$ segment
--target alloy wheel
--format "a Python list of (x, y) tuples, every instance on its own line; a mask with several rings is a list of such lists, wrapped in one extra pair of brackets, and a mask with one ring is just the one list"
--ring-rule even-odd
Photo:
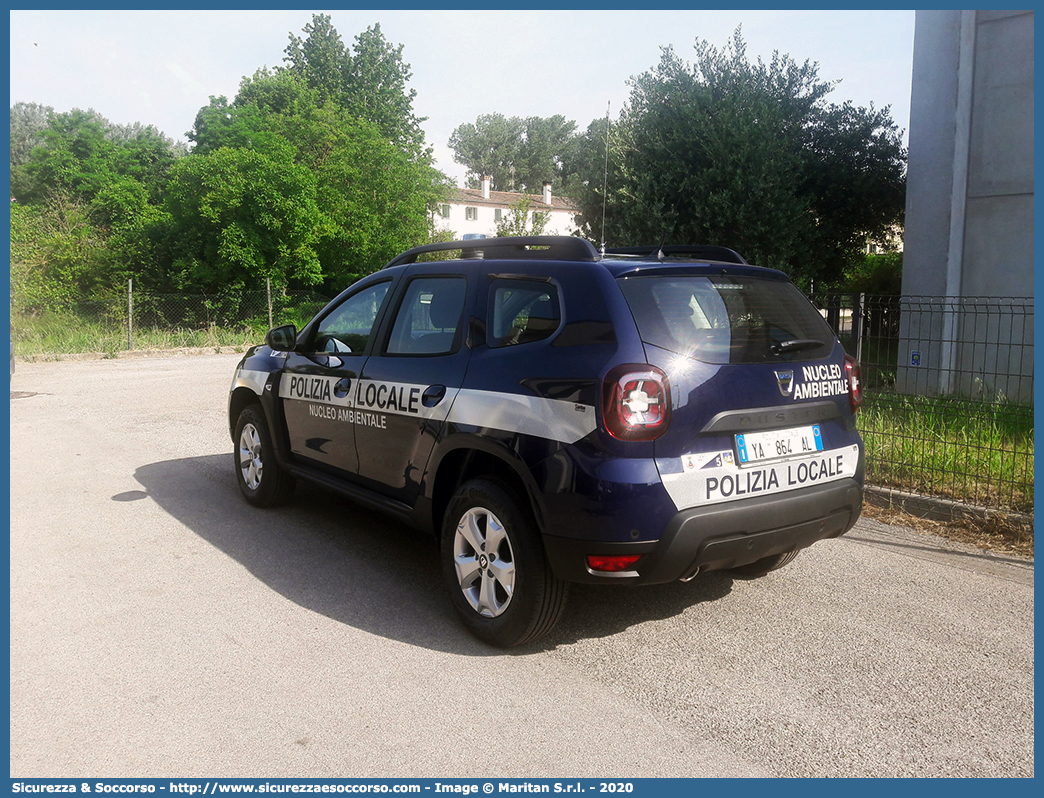
[(507, 530), (495, 515), (487, 509), (476, 506), (465, 513), (456, 527), (453, 549), (454, 563), (460, 588), (471, 607), (481, 616), (491, 618), (498, 617), (506, 611), (513, 596), (516, 576), (514, 556)]
[(261, 482), (263, 469), (261, 439), (253, 423), (248, 423), (243, 426), (240, 437), (238, 454), (240, 471), (245, 485), (252, 490), (257, 490)]

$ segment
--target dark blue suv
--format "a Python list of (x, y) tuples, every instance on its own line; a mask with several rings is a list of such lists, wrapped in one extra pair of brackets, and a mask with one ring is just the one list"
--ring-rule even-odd
[[(804, 546), (847, 532), (861, 513), (864, 458), (855, 420), (861, 397), (858, 369), (817, 311), (782, 272), (749, 265), (734, 251), (716, 247), (649, 247), (599, 252), (583, 239), (566, 237), (529, 237), (448, 242), (414, 248), (344, 291), (299, 332), (291, 325), (270, 330), (265, 345), (250, 349), (236, 368), (228, 404), (238, 483), (250, 504), (269, 507), (289, 499), (297, 479), (309, 480), (438, 536), (448, 594), (463, 622), (478, 638), (503, 647), (530, 641), (547, 632), (561, 616), (570, 582), (644, 584), (693, 579), (699, 572), (727, 569), (740, 578), (759, 577), (790, 562)], [(432, 260), (456, 249), (460, 259)]]

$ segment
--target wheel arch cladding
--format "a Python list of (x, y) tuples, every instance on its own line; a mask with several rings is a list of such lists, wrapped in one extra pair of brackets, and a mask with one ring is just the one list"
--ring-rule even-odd
[(494, 454), (483, 450), (465, 447), (456, 449), (446, 454), (439, 463), (432, 490), (432, 527), (436, 535), (441, 537), (445, 513), (456, 491), (460, 486), (474, 478), (484, 478), (497, 482), (509, 492), (515, 495), (523, 510), (529, 513), (539, 529), (543, 529), (538, 510), (534, 505), (533, 497), (522, 476), (509, 462)]
[(235, 440), (235, 427), (240, 415), (245, 408), (251, 404), (256, 404), (261, 405), (260, 396), (250, 388), (242, 386), (238, 386), (232, 393), (229, 400), (229, 426), (230, 436)]

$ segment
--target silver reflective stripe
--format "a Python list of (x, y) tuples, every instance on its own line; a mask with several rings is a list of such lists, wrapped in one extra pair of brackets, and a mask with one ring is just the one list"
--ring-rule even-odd
[(495, 392), (447, 388), (443, 399), (432, 408), (425, 407), (421, 401), (424, 391), (430, 386), (367, 380), (352, 380), (350, 393), (337, 397), (335, 388), (340, 379), (327, 376), (284, 375), (280, 382), (279, 394), (281, 398), (327, 405), (350, 407), (375, 413), (419, 417), (438, 421), (447, 417), (451, 423), (524, 434), (567, 443), (574, 443), (594, 431), (597, 423), (594, 406), (532, 396)]
[(574, 443), (594, 431), (597, 423), (595, 410), (593, 406), (532, 396), (464, 389), (458, 394), (449, 415), (449, 422), (519, 433), (567, 443)]
[(230, 391), (233, 391), (239, 387), (246, 387), (254, 391), (257, 395), (261, 395), (269, 376), (269, 372), (245, 369), (241, 368), (235, 373)]

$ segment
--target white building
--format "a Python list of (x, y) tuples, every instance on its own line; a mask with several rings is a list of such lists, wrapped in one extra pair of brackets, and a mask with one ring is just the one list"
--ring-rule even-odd
[(512, 192), (491, 191), (491, 178), (487, 176), (481, 178), (481, 189), (451, 189), (447, 202), (437, 208), (435, 215), (435, 226), (437, 230), (451, 230), (456, 241), (469, 234), (494, 237), (497, 223), (508, 218), (512, 206), (524, 195), (531, 199), (530, 213), (550, 212), (550, 217), (542, 234), (549, 235), (572, 235), (577, 227), (574, 217), (580, 211), (575, 203), (566, 197), (552, 197), (551, 183), (544, 182), (542, 195), (528, 195)]

